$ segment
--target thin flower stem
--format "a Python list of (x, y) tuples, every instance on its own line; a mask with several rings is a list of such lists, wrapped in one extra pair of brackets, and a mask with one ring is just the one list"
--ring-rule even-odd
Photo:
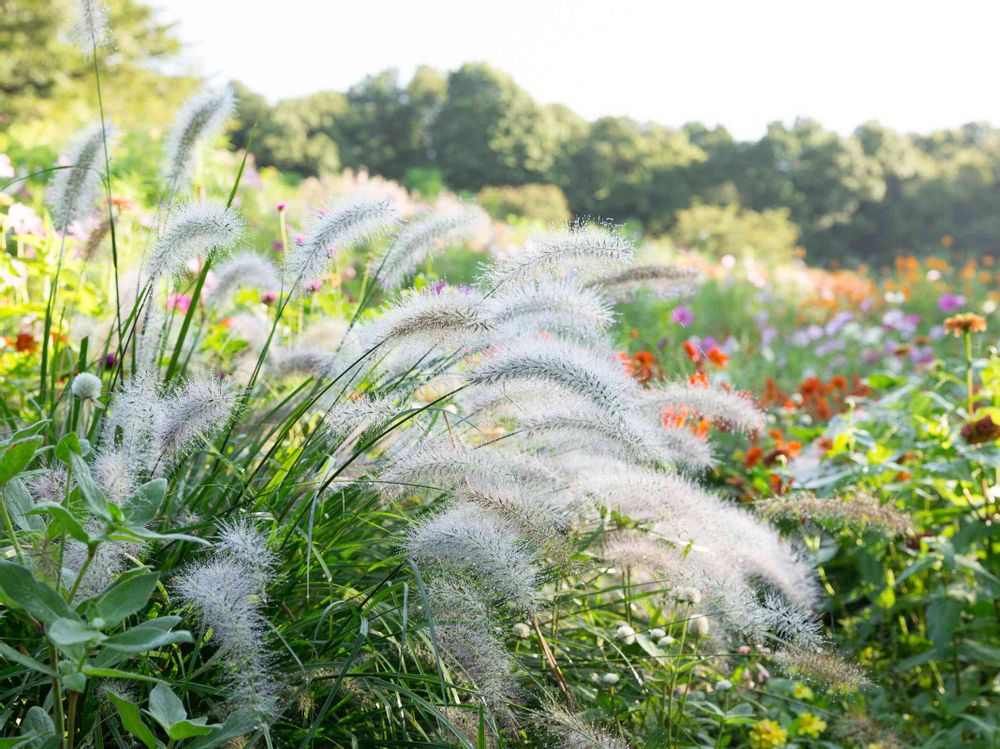
[(5, 527), (11, 539), (12, 545), (18, 560), (23, 566), (25, 563), (25, 559), (23, 551), (16, 537), (16, 531), (14, 527), (8, 510), (6, 505), (6, 501), (2, 487), (0, 487), (0, 509), (2, 511)]

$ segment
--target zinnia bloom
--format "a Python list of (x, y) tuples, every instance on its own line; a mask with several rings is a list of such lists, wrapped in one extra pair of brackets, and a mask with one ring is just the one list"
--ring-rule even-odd
[(961, 434), (964, 440), (969, 444), (975, 445), (984, 444), (995, 440), (1000, 439), (1000, 424), (994, 422), (990, 413), (977, 420), (971, 421), (964, 425), (961, 430)]
[(976, 333), (985, 332), (987, 328), (986, 320), (978, 314), (972, 313), (964, 313), (947, 318), (944, 323), (945, 330), (959, 337), (967, 333)]

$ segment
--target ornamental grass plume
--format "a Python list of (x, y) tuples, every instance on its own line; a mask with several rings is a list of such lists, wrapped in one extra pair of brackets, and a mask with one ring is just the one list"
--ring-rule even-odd
[(645, 292), (664, 300), (678, 300), (694, 296), (703, 276), (698, 270), (664, 265), (631, 265), (622, 270), (616, 270), (596, 276), (586, 282), (586, 287), (597, 291), (607, 298), (616, 301), (631, 301), (637, 294)]
[(655, 385), (642, 391), (642, 400), (647, 407), (653, 409), (656, 417), (661, 418), (666, 410), (675, 414), (685, 414), (692, 413), (724, 425), (729, 428), (751, 433), (760, 431), (764, 425), (764, 415), (748, 396), (695, 383), (669, 382)]
[(474, 384), (497, 385), (518, 382), (543, 382), (581, 395), (596, 405), (614, 414), (632, 411), (639, 386), (609, 357), (558, 339), (542, 340), (528, 338), (512, 342), (488, 353), (473, 371), (469, 380)]
[(409, 558), (431, 570), (464, 577), (479, 587), (487, 598), (522, 609), (532, 608), (537, 594), (538, 572), (530, 547), (507, 522), (480, 507), (462, 504), (455, 505), (425, 521), (409, 533), (404, 548)]
[(55, 170), (46, 194), (56, 230), (64, 234), (71, 223), (87, 219), (93, 214), (101, 184), (103, 164), (105, 131), (111, 136), (112, 130), (110, 126), (97, 123), (82, 132), (70, 146), (65, 157), (69, 165)]
[(415, 273), (418, 266), (449, 244), (473, 233), (488, 222), (488, 216), (479, 206), (463, 206), (458, 210), (439, 213), (429, 213), (412, 220), (403, 227), (383, 254), (373, 257), (370, 263), (370, 272), (384, 289), (394, 289)]
[(362, 346), (366, 348), (384, 345), (396, 346), (410, 344), (427, 347), (446, 341), (456, 347), (467, 345), (476, 345), (493, 327), (481, 314), (481, 301), (476, 295), (459, 293), (437, 294), (430, 292), (422, 292), (408, 295), (386, 308), (381, 316), (360, 327), (358, 333)]
[(233, 416), (240, 399), (239, 390), (226, 381), (214, 375), (200, 375), (189, 378), (163, 400), (161, 411), (155, 427), (155, 442), (159, 452), (158, 459), (161, 470), (166, 466), (171, 466), (191, 449), (196, 441), (210, 438), (223, 429)]
[(358, 197), (346, 199), (333, 203), (316, 218), (308, 235), (301, 243), (296, 243), (289, 253), (284, 266), (285, 286), (289, 291), (300, 289), (305, 282), (318, 278), (324, 274), (333, 253), (340, 249), (346, 249), (385, 232), (397, 223), (398, 211), (389, 198), (376, 198)]
[(606, 339), (605, 332), (615, 319), (608, 304), (600, 295), (585, 289), (575, 280), (541, 280), (506, 286), (487, 300), (485, 316), (500, 330), (500, 337), (516, 338), (532, 332), (551, 334), (586, 344), (600, 345)]
[(179, 273), (189, 260), (199, 257), (206, 259), (214, 254), (231, 248), (242, 236), (245, 226), (243, 219), (232, 209), (216, 202), (192, 202), (183, 204), (171, 211), (162, 235), (157, 239), (154, 249), (146, 264), (146, 275), (151, 281)]
[(75, 0), (74, 5), (75, 15), (74, 22), (69, 32), (69, 37), (87, 59), (92, 57), (96, 49), (108, 45), (111, 41), (108, 17), (108, 9), (104, 0)]
[(219, 90), (205, 90), (194, 95), (182, 107), (176, 117), (165, 142), (162, 178), (170, 197), (184, 189), (193, 168), (199, 145), (208, 142), (221, 131), (235, 109), (235, 91), (227, 86)]
[(863, 528), (872, 527), (892, 536), (905, 534), (912, 528), (913, 522), (909, 515), (895, 507), (893, 502), (882, 503), (874, 495), (864, 492), (857, 492), (837, 497), (821, 498), (810, 492), (798, 492), (764, 499), (755, 503), (754, 507), (766, 517), (791, 517), (800, 521), (831, 522), (846, 526)]
[(538, 715), (546, 730), (558, 739), (560, 749), (629, 749), (629, 744), (617, 736), (585, 721), (582, 717), (554, 704), (550, 704)]
[(856, 692), (869, 684), (868, 679), (864, 672), (856, 663), (848, 661), (835, 653), (823, 650), (798, 647), (791, 647), (776, 652), (773, 658), (786, 672), (798, 678), (822, 684), (834, 692), (843, 693)]
[(539, 278), (557, 276), (581, 269), (590, 271), (623, 263), (631, 258), (635, 249), (633, 243), (616, 228), (610, 225), (594, 225), (579, 223), (567, 229), (534, 237), (528, 242), (520, 253), (486, 268), (483, 275), (483, 284), (494, 290), (505, 284), (521, 282)]
[(274, 292), (280, 290), (280, 282), (277, 268), (270, 260), (259, 254), (252, 252), (242, 252), (233, 255), (215, 268), (215, 283), (205, 296), (206, 303), (215, 306), (225, 303), (236, 289), (240, 287), (251, 286), (264, 291)]

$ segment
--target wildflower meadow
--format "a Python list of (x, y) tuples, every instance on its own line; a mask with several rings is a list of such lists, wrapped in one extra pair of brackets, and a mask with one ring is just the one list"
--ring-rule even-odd
[(143, 129), (105, 106), (116, 78), (115, 18), (99, 0), (79, 0), (68, 24), (92, 106), (93, 122), (74, 134), (50, 128), (43, 147), (13, 126), (0, 136), (0, 513), (0, 747), (67, 749), (78, 747), (548, 747), (609, 749), (679, 747), (1000, 747), (1000, 355), (997, 344), (1000, 269), (988, 253), (898, 255), (884, 263), (814, 266), (792, 252), (774, 261), (753, 253), (711, 252), (641, 230), (621, 217), (534, 218), (518, 214), (514, 188), (482, 198), (345, 168), (309, 178), (258, 165), (254, 154), (276, 145), (264, 129), (233, 130), (247, 103), (231, 86), (194, 86), (160, 127)]

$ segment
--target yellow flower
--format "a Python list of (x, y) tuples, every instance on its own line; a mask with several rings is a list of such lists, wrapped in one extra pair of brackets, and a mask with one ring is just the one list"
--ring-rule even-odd
[(793, 690), (793, 696), (797, 699), (807, 701), (811, 701), (814, 697), (814, 693), (812, 689), (806, 685), (801, 683), (795, 683)]
[(749, 736), (750, 745), (752, 749), (775, 749), (786, 745), (789, 733), (774, 721), (768, 720), (764, 720), (757, 723), (750, 729)]
[(827, 727), (827, 723), (821, 718), (810, 713), (803, 713), (798, 719), (798, 731), (799, 735), (809, 736), (814, 739), (818, 739), (820, 735)]

